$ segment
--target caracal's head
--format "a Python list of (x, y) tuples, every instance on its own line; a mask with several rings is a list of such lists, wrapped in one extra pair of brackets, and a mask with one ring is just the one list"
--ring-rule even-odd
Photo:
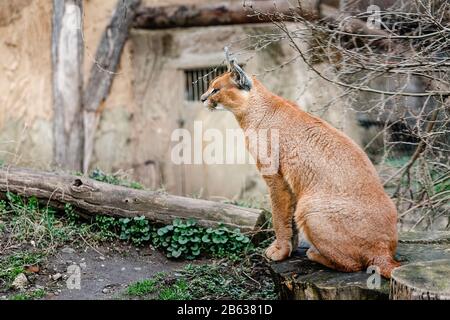
[(251, 90), (253, 86), (253, 81), (242, 69), (237, 63), (235, 59), (230, 59), (228, 51), (226, 47), (225, 49), (229, 70), (228, 72), (214, 79), (211, 83), (207, 91), (202, 95), (201, 100), (208, 109), (213, 110), (220, 106), (233, 112), (245, 107)]

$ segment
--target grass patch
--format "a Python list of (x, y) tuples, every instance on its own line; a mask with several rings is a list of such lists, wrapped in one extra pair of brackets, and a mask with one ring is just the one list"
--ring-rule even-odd
[(32, 243), (37, 249), (41, 249), (47, 252), (51, 252), (60, 244), (77, 239), (82, 235), (87, 237), (90, 233), (90, 229), (89, 225), (76, 223), (75, 218), (76, 215), (69, 205), (65, 209), (65, 215), (57, 215), (58, 210), (40, 203), (37, 198), (33, 197), (26, 199), (11, 193), (7, 193), (8, 202), (4, 205), (0, 205), (2, 216), (5, 220), (2, 224), (1, 228), (3, 233), (7, 232), (9, 241), (13, 243)]
[(127, 290), (127, 294), (131, 296), (135, 296), (140, 297), (153, 293), (155, 291), (155, 287), (157, 280), (155, 279), (150, 279), (146, 280), (140, 281), (130, 285)]
[(27, 266), (39, 264), (43, 260), (44, 256), (41, 252), (20, 252), (9, 256), (5, 256), (0, 258), (0, 281), (4, 286), (9, 287), (16, 277), (21, 273), (25, 273), (25, 267)]
[(193, 298), (192, 297), (189, 289), (190, 283), (189, 286), (185, 279), (179, 279), (175, 281), (175, 283), (166, 288), (161, 290), (158, 295), (157, 298), (159, 300), (190, 300)]
[(136, 298), (143, 298), (159, 300), (190, 300), (191, 296), (188, 289), (188, 284), (185, 279), (181, 279), (170, 281), (171, 283), (166, 282), (163, 278), (166, 274), (162, 274), (162, 277), (157, 277), (150, 279), (139, 281), (128, 286), (126, 293), (128, 296)]
[(126, 294), (131, 297), (145, 299), (170, 300), (197, 300), (201, 299), (214, 300), (222, 299), (237, 300), (257, 300), (276, 299), (277, 297), (271, 276), (267, 272), (267, 263), (261, 253), (261, 248), (248, 255), (242, 256), (236, 260), (231, 259), (213, 260), (212, 263), (199, 265), (190, 264), (172, 274), (163, 273), (147, 280), (151, 286), (151, 290), (136, 290), (136, 288), (145, 288), (149, 285), (142, 282), (131, 284)]
[(9, 297), (9, 300), (36, 300), (41, 299), (45, 297), (47, 293), (46, 292), (44, 289), (38, 289), (32, 292), (15, 294)]

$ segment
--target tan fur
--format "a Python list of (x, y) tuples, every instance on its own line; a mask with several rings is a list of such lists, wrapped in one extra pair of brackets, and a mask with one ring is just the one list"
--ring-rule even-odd
[[(275, 129), (279, 130), (280, 164), (278, 174), (263, 176), (269, 188), (276, 241), (266, 250), (267, 257), (276, 261), (286, 259), (292, 253), (293, 217), (298, 228), (312, 245), (307, 254), (308, 258), (331, 268), (347, 272), (363, 270), (371, 265), (379, 266), (384, 277), (389, 278), (393, 268), (399, 265), (394, 259), (397, 243), (397, 212), (393, 203), (384, 191), (375, 169), (363, 150), (344, 134), (319, 118), (302, 111), (298, 106), (270, 92), (254, 77), (251, 90), (247, 91), (238, 89), (231, 73), (227, 73), (213, 81), (209, 89), (202, 98), (209, 108), (213, 109), (217, 104), (221, 104), (234, 114), (242, 129)], [(212, 95), (213, 89), (221, 89)], [(257, 161), (259, 170), (262, 165)]]

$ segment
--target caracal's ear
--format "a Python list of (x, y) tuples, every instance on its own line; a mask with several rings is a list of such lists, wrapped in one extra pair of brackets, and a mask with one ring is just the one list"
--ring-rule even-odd
[(224, 47), (228, 68), (232, 75), (232, 77), (239, 89), (250, 91), (252, 87), (253, 84), (251, 79), (242, 69), (238, 64), (235, 58), (231, 58), (229, 52), (228, 47)]

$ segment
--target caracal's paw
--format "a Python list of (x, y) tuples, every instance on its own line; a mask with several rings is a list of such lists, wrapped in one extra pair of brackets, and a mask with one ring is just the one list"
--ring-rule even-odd
[(289, 257), (291, 253), (292, 249), (292, 245), (290, 241), (281, 242), (281, 241), (276, 240), (266, 249), (265, 253), (266, 257), (273, 261), (281, 261)]

